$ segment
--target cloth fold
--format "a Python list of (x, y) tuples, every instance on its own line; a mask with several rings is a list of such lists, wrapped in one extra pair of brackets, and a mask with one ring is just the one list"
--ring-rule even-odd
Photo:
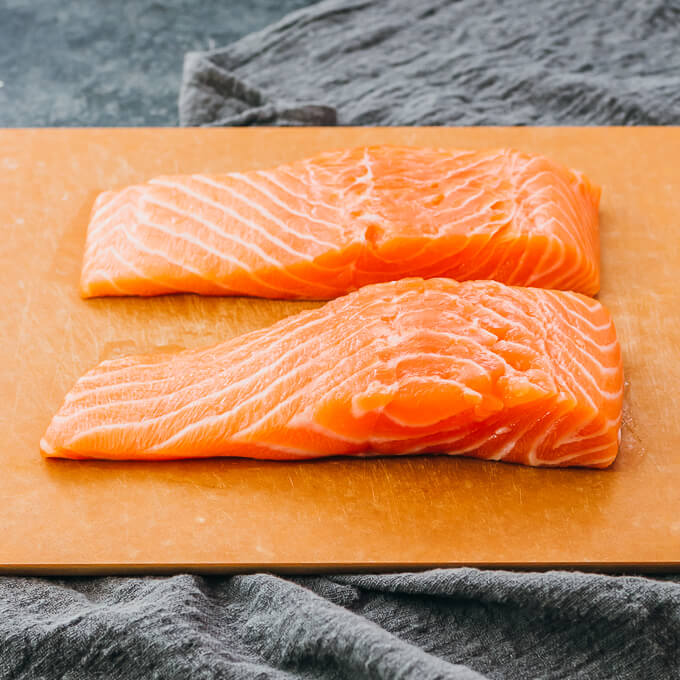
[(230, 72), (201, 53), (193, 52), (186, 55), (183, 67), (193, 74), (192, 79), (190, 105), (185, 98), (180, 100), (180, 117), (190, 117), (192, 111), (200, 110), (207, 120), (202, 124), (216, 126), (275, 125), (334, 125), (336, 121), (336, 113), (334, 108), (322, 104), (280, 100), (273, 101), (261, 90)]
[(409, 574), (312, 576), (283, 579), (267, 573), (218, 578), (182, 574), (174, 577), (50, 579), (0, 578), (0, 678), (108, 678), (218, 678), (290, 680), (296, 679), (523, 680), (527, 678), (649, 680), (675, 678), (680, 674), (680, 577), (645, 578), (561, 572), (540, 574), (458, 569)]
[(680, 32), (680, 4), (675, 0), (618, 1), (504, 0), (418, 0), (328, 0), (292, 13), (271, 26), (220, 49), (186, 55), (179, 104), (181, 125), (556, 125), (677, 125), (680, 121), (678, 36)]

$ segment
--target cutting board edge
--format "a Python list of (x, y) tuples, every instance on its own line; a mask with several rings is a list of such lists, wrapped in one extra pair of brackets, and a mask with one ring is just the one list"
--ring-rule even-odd
[(371, 574), (426, 571), (436, 569), (448, 569), (469, 568), (490, 570), (547, 572), (564, 570), (618, 574), (629, 574), (674, 573), (680, 572), (680, 559), (668, 562), (638, 562), (634, 561), (616, 562), (458, 562), (312, 563), (292, 563), (273, 565), (269, 562), (255, 563), (187, 563), (53, 564), (0, 564), (0, 576), (24, 575), (29, 576), (123, 576), (146, 575), (172, 575), (182, 573), (191, 573), (201, 575), (218, 575), (241, 574), (264, 572), (285, 575), (297, 575), (339, 573), (354, 573)]

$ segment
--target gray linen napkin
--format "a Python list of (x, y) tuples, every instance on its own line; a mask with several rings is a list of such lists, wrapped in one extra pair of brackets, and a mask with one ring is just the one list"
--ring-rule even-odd
[(483, 680), (568, 679), (667, 680), (680, 677), (680, 579), (664, 580), (560, 572), (530, 574), (460, 569), (411, 574), (284, 578), (263, 574), (219, 578), (184, 575), (160, 578), (103, 578), (63, 580), (0, 578), (0, 678), (130, 679), (135, 678), (179, 679), (191, 678), (361, 680)]
[(293, 13), (272, 26), (219, 50), (187, 53), (179, 103), (180, 122), (184, 125), (545, 125), (671, 125), (680, 123), (680, 5), (676, 0), (626, 1), (498, 0), (328, 0)]

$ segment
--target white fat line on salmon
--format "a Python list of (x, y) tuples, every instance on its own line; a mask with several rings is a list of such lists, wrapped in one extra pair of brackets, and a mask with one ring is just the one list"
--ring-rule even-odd
[(608, 450), (612, 451), (612, 454), (606, 457), (592, 461), (588, 461), (588, 465), (594, 465), (612, 460), (615, 458), (617, 447), (612, 441), (599, 447), (594, 447), (590, 449), (582, 450), (578, 450), (555, 459), (549, 461), (548, 465), (560, 465), (567, 461), (582, 457), (582, 456), (600, 452), (601, 451)]
[(99, 194), (95, 200), (95, 206), (102, 200), (104, 196), (108, 197), (105, 203), (94, 210), (90, 217), (90, 222), (103, 220), (106, 224), (109, 218), (102, 218), (102, 215), (108, 210), (114, 208), (116, 211), (128, 204), (122, 200), (128, 197), (129, 194), (136, 193), (138, 186), (131, 186), (125, 188), (120, 191), (106, 191)]
[[(327, 209), (340, 215), (343, 210), (336, 205), (324, 202), (315, 201), (307, 194), (298, 194), (284, 184), (270, 171), (256, 171), (252, 173), (266, 180), (292, 197), (297, 199), (305, 205)], [(286, 207), (290, 209), (288, 205), (274, 198), (274, 195), (266, 191), (258, 184), (252, 182), (252, 186), (257, 187), (275, 202), (280, 203), (282, 207)], [(276, 171), (297, 181), (302, 183), (299, 177), (293, 175), (287, 172), (285, 168), (281, 168)], [(232, 174), (245, 182), (249, 182), (248, 176), (240, 173)], [(332, 226), (332, 223), (322, 221), (322, 223)], [(299, 213), (293, 213), (305, 217), (306, 215)]]
[[(497, 451), (487, 458), (489, 460), (502, 460), (508, 456), (512, 452), (523, 435), (533, 427), (534, 423), (534, 419), (527, 419), (527, 422), (520, 428), (513, 429), (512, 436), (509, 441), (502, 445)], [(528, 453), (529, 459), (535, 458), (535, 451), (531, 449)]]
[[(230, 369), (234, 371), (247, 366), (254, 361), (267, 356), (279, 345), (289, 344), (302, 332), (323, 324), (328, 321), (324, 315), (294, 329), (291, 335), (278, 335), (273, 343), (255, 352), (248, 353), (247, 349), (252, 346), (263, 345), (263, 335), (258, 333), (257, 337), (246, 343), (242, 359), (238, 362), (229, 364)], [(55, 416), (56, 419), (62, 418), (66, 420), (84, 413), (115, 406), (158, 401), (171, 395), (174, 397), (215, 381), (214, 368), (210, 377), (189, 384), (184, 387), (165, 394), (141, 399), (123, 400), (114, 402), (110, 400), (106, 403), (81, 409), (66, 416)], [(323, 331), (318, 334), (284, 352), (274, 363), (267, 365), (267, 370), (273, 370), (286, 359), (292, 357), (301, 350), (306, 348), (314, 340), (323, 340), (330, 332)], [(116, 383), (112, 385), (105, 385), (91, 390), (95, 392), (111, 389), (116, 389), (126, 383)], [(227, 386), (227, 389), (234, 388), (261, 372), (255, 374), (249, 373), (244, 378)], [(123, 369), (127, 371), (135, 371), (137, 367), (133, 365)], [(209, 398), (212, 394), (201, 396), (201, 401)], [(104, 375), (108, 380), (112, 372), (106, 372)], [(272, 334), (270, 329), (265, 329), (268, 335)], [(173, 380), (172, 375), (165, 380)], [(282, 330), (277, 328), (277, 333)], [(243, 349), (242, 344), (238, 349)]]
[[(454, 236), (454, 234), (443, 234), (440, 232), (427, 238), (423, 246), (408, 257), (399, 259), (400, 263), (407, 263), (419, 256), (428, 248), (435, 248), (438, 252), (442, 252), (442, 256), (427, 264), (429, 269), (430, 268), (443, 262), (446, 264), (441, 268), (441, 273), (446, 272), (450, 266), (450, 260), (464, 252), (466, 248), (470, 247), (472, 241), (471, 237), (483, 232), (491, 224), (487, 222), (475, 228), (461, 237), (461, 245), (456, 249), (442, 249), (438, 241), (445, 238)], [(449, 231), (456, 227), (484, 214), (485, 213), (477, 213), (473, 215), (465, 217), (455, 222), (445, 225), (446, 230)], [(495, 228), (494, 231), (485, 235), (487, 238), (486, 244), (489, 242), (497, 230)], [(357, 268), (357, 272), (369, 274), (375, 273), (374, 271)], [(483, 243), (477, 245), (477, 253), (487, 245)], [(438, 275), (435, 271), (433, 276), (431, 270), (426, 278), (433, 278)], [(379, 251), (373, 251), (376, 257), (380, 256)], [(387, 259), (379, 258), (383, 262), (389, 262)], [(466, 257), (465, 260), (473, 259)]]
[[(470, 246), (471, 242), (467, 236), (461, 238), (461, 245), (456, 249), (443, 249), (439, 239), (451, 238), (448, 236), (439, 234), (426, 239), (424, 245), (408, 257), (399, 257), (399, 262), (402, 266), (406, 264), (405, 272), (408, 276), (409, 268), (408, 263), (421, 255), (428, 249), (434, 249), (442, 255), (427, 263), (428, 271), (426, 278), (436, 278), (445, 272), (448, 271), (451, 265), (451, 260), (460, 255)], [(392, 277), (394, 270), (391, 260), (380, 257), (380, 250), (375, 250), (372, 254), (383, 263), (388, 264), (388, 268), (384, 272)], [(358, 274), (365, 274), (371, 276), (379, 272), (374, 269), (363, 269), (357, 266), (356, 270)], [(444, 263), (440, 270), (432, 270), (432, 267)], [(484, 245), (479, 245), (478, 250), (482, 249)], [(467, 218), (461, 221), (466, 222)]]
[[(527, 179), (521, 186), (521, 190), (527, 192), (528, 196), (524, 201), (537, 202), (537, 204), (529, 214), (531, 219), (539, 212), (545, 212), (545, 207), (554, 206), (563, 216), (565, 221), (558, 221), (559, 225), (583, 247), (588, 248), (589, 244), (584, 241), (584, 233), (579, 230), (574, 231), (571, 227), (582, 223), (584, 217), (576, 212), (575, 203), (579, 203), (578, 198), (570, 188), (557, 173), (544, 171)], [(527, 188), (538, 180), (544, 173), (550, 175), (549, 182), (532, 191)], [(544, 199), (544, 194), (555, 195), (562, 199), (559, 204), (552, 199)]]
[[(504, 367), (506, 371), (503, 375), (521, 375), (521, 373), (508, 364), (503, 357), (499, 356), (490, 349), (478, 343), (472, 338), (451, 333), (450, 336), (460, 342), (466, 342), (475, 346), (474, 348), (482, 351), (492, 356), (500, 362)], [(334, 385), (329, 389), (328, 385), (325, 386), (325, 399), (329, 399), (339, 392), (345, 385), (353, 380), (358, 376), (367, 375), (376, 368), (383, 366), (383, 362), (377, 361), (363, 368), (360, 372), (353, 374)], [(285, 403), (285, 402), (278, 405), (268, 414), (255, 423), (249, 426), (248, 430), (252, 430), (256, 425), (260, 425), (264, 422), (275, 412), (279, 410)], [(316, 387), (319, 379), (318, 378), (308, 387), (311, 389)], [(309, 418), (312, 416), (308, 413), (304, 412), (304, 417)], [(436, 355), (439, 356), (448, 356), (446, 355)], [(237, 434), (241, 435), (243, 431)]]
[[(152, 281), (148, 276), (144, 275), (141, 271), (125, 258), (115, 246), (107, 246), (106, 250), (112, 254), (122, 265), (134, 273), (142, 279)], [(121, 286), (117, 285), (107, 276), (107, 279), (116, 289), (121, 290)]]
[[(495, 156), (485, 156), (479, 157), (472, 162), (464, 165), (457, 165), (452, 171), (447, 174), (437, 178), (436, 181), (440, 186), (457, 176), (465, 174), (482, 166), (492, 166), (494, 161), (500, 158), (504, 155), (504, 151), (497, 151)], [(447, 157), (435, 162), (427, 161), (427, 169), (430, 170), (438, 164), (448, 165), (457, 160), (456, 156)], [(414, 184), (430, 186), (433, 182), (432, 177), (420, 180), (415, 178), (408, 177), (408, 181)], [(472, 177), (459, 184), (455, 185), (455, 189), (460, 188), (465, 188), (474, 181), (478, 181), (479, 177)], [(492, 182), (497, 176), (498, 168), (491, 167), (485, 178)], [(402, 178), (402, 172), (399, 170), (392, 175), (386, 175), (390, 177)], [(443, 152), (449, 154), (448, 150)], [(474, 154), (477, 152), (470, 152)]]
[[(611, 430), (620, 426), (621, 420), (621, 416), (619, 415), (614, 418), (607, 418), (603, 423), (599, 430), (595, 432), (581, 435), (578, 434), (567, 439), (562, 438), (559, 443), (560, 446), (567, 446), (567, 445), (581, 442), (607, 435)], [(578, 431), (583, 433), (583, 430), (588, 428), (582, 428)], [(590, 422), (597, 420), (599, 416), (599, 415)]]
[[(570, 340), (568, 346), (584, 360), (592, 362), (598, 369), (600, 376), (604, 377), (608, 375), (613, 375), (618, 373), (618, 361), (611, 362), (607, 364), (602, 363), (601, 357), (608, 358), (618, 347), (618, 340), (615, 339), (606, 345), (599, 345), (591, 340), (585, 341), (588, 336), (583, 335), (582, 339), (586, 345), (590, 346), (593, 352), (591, 352), (582, 347), (573, 339)], [(569, 317), (565, 317), (565, 321), (570, 329), (575, 335), (582, 336), (582, 331), (574, 324), (569, 322)], [(585, 369), (595, 383), (598, 389), (601, 389), (599, 384), (595, 377), (590, 370)], [(602, 394), (606, 395), (611, 394), (603, 389)], [(555, 307), (559, 308), (561, 306), (553, 301)], [(614, 335), (615, 330), (611, 326), (611, 334)], [(561, 331), (559, 331), (565, 339), (567, 336)], [(576, 361), (575, 357), (571, 354), (570, 358)]]
[[(314, 281), (295, 276), (286, 270), (286, 265), (267, 253), (255, 243), (245, 241), (232, 233), (220, 229), (216, 224), (192, 214), (181, 210), (172, 205), (156, 199), (147, 198), (148, 202), (188, 218), (205, 226), (219, 237), (236, 243), (241, 246), (244, 250), (253, 252), (260, 256), (263, 260), (273, 265), (277, 271), (284, 274), (290, 278), (309, 286), (317, 287), (338, 293), (336, 288)], [(246, 273), (266, 287), (279, 293), (281, 289), (266, 283), (251, 272), (258, 265), (248, 265), (237, 259), (213, 248), (203, 240), (196, 238), (185, 232), (174, 232), (159, 224), (150, 222), (147, 220), (142, 223), (165, 232), (170, 235), (192, 243), (221, 259), (227, 261), (234, 261)], [(339, 269), (323, 268), (327, 271), (339, 271)]]
[[(409, 426), (410, 431), (398, 436), (394, 434), (381, 436), (374, 434), (368, 436), (356, 437), (328, 429), (312, 419), (313, 413), (309, 410), (296, 415), (288, 424), (292, 429), (309, 431), (330, 440), (339, 442), (359, 448), (370, 448), (374, 451), (389, 451), (390, 446), (408, 443), (409, 449), (404, 454), (424, 452), (434, 446), (439, 446), (460, 440), (472, 435), (477, 427), (484, 425), (484, 420), (467, 422), (456, 429), (449, 429), (444, 432), (429, 432), (436, 425), (420, 426)], [(384, 416), (391, 422), (395, 422), (389, 415)], [(484, 435), (483, 441), (487, 441), (488, 437)], [(471, 406), (469, 411), (475, 407)]]
[[(125, 237), (138, 251), (159, 257), (174, 266), (220, 289), (224, 292), (231, 292), (230, 288), (209, 279), (196, 268), (179, 261), (173, 258), (166, 252), (152, 248), (139, 239), (132, 235), (132, 234), (125, 225), (121, 225)], [(163, 233), (182, 238), (184, 234), (169, 231), (159, 225), (143, 221), (138, 214), (136, 217), (138, 227), (145, 226), (158, 230)], [(156, 280), (146, 275), (144, 278), (157, 284)], [(188, 240), (195, 241), (188, 235), (186, 235)], [(245, 274), (250, 274), (246, 270)]]
[[(452, 226), (466, 222), (472, 221), (474, 218), (483, 216), (489, 213), (493, 204), (497, 202), (498, 198), (484, 189), (480, 189), (477, 193), (472, 194), (454, 205), (442, 208), (429, 208), (431, 212), (440, 218), (449, 213), (456, 213), (460, 212), (470, 204), (486, 196), (487, 200), (483, 209), (462, 218), (453, 222), (444, 224), (443, 228), (448, 230)], [(466, 235), (472, 236), (481, 231), (490, 223), (488, 222), (478, 225)], [(455, 188), (455, 192), (459, 193), (459, 188)], [(448, 193), (454, 193), (454, 189)]]
[[(331, 382), (324, 385), (325, 399), (330, 398), (349, 382), (361, 375), (370, 373), (374, 369), (383, 365), (382, 361), (378, 360), (356, 373), (343, 377), (339, 369), (357, 354), (353, 353), (344, 358), (335, 365), (333, 379), (337, 377), (339, 381)], [(275, 414), (291, 403), (293, 399), (297, 397), (303, 389), (313, 391), (327, 374), (323, 373), (314, 377), (310, 383), (299, 388), (280, 402), (266, 414), (246, 428), (236, 433), (236, 438), (261, 426)], [(449, 335), (464, 342), (475, 343), (474, 339), (456, 334)], [(500, 360), (512, 373), (516, 372), (502, 357), (498, 357), (494, 354), (493, 356)], [(476, 343), (477, 347), (492, 354), (488, 349)]]
[[(380, 387), (375, 386), (373, 391), (365, 391), (354, 396), (351, 401), (351, 415), (356, 419), (372, 413), (378, 412), (386, 416), (392, 422), (402, 427), (415, 427), (413, 423), (407, 422), (393, 414), (388, 414), (385, 410), (393, 400), (399, 396), (399, 390), (414, 384), (423, 384), (427, 386), (445, 384), (459, 389), (462, 394), (469, 398), (465, 408), (443, 417), (429, 424), (435, 424), (468, 409), (474, 409), (483, 402), (484, 396), (478, 391), (453, 378), (415, 376), (388, 384), (379, 383)], [(356, 401), (365, 395), (372, 396), (377, 393), (393, 398), (386, 405), (378, 408), (364, 409), (357, 406)], [(356, 375), (363, 375), (363, 371)]]
[[(332, 228), (342, 234), (344, 230), (340, 224), (320, 219), (313, 215), (296, 211), (289, 204), (282, 201), (276, 196), (265, 188), (261, 184), (254, 181), (247, 175), (239, 173), (231, 173), (231, 177), (236, 180), (240, 181), (258, 191), (276, 205), (290, 213), (290, 214), (308, 221)], [(326, 208), (339, 213), (339, 209), (335, 206), (323, 203), (314, 202), (303, 197), (297, 197), (302, 200), (308, 205)], [(282, 185), (280, 188), (285, 189)]]
[[(492, 232), (485, 234), (486, 241), (478, 245), (476, 250), (470, 254), (466, 253), (464, 261), (474, 261), (475, 265), (471, 270), (467, 270), (464, 277), (473, 280), (479, 278), (489, 279), (485, 274), (484, 269), (490, 261), (495, 261), (502, 264), (504, 258), (502, 252), (506, 246), (498, 236), (505, 231), (504, 225), (500, 225), (500, 227)], [(500, 249), (501, 257), (495, 257)], [(468, 241), (468, 245), (472, 245), (472, 241)]]
[[(138, 226), (148, 228), (179, 239), (191, 244), (213, 256), (236, 267), (238, 272), (243, 274), (255, 284), (279, 294), (280, 288), (269, 284), (254, 273), (251, 266), (243, 262), (236, 257), (214, 249), (210, 245), (187, 232), (177, 232), (169, 230), (161, 224), (138, 218)], [(194, 275), (209, 284), (227, 293), (233, 293), (234, 289), (218, 282), (217, 280), (208, 278), (198, 270), (194, 268), (190, 268), (162, 251), (155, 251), (143, 245), (141, 241), (137, 241), (140, 250), (163, 257), (168, 263), (177, 266)]]
[[(573, 418), (573, 407), (569, 408), (572, 402), (571, 395), (561, 395), (554, 404), (552, 410), (546, 412), (537, 419), (533, 419), (532, 425), (524, 434), (524, 447), (527, 452), (527, 460), (530, 465), (535, 465), (540, 464), (541, 459), (539, 453), (544, 443), (552, 432), (569, 418)], [(525, 436), (531, 433), (535, 429), (537, 431), (533, 437), (527, 441)]]
[[(563, 263), (566, 258), (566, 250), (562, 240), (555, 236), (551, 235), (546, 236), (548, 241), (549, 247), (545, 249), (540, 259), (533, 267), (533, 272), (526, 281), (526, 286), (534, 286), (538, 280), (550, 281), (550, 275), (557, 270)], [(554, 260), (555, 264), (547, 270), (544, 270), (545, 263), (553, 259), (553, 251), (556, 247), (559, 252), (559, 258)]]
[(109, 216), (103, 219), (96, 217), (92, 217), (89, 224), (86, 242), (87, 242), (86, 253), (89, 248), (90, 243), (94, 238), (98, 234), (108, 226), (125, 211), (134, 210), (134, 207), (140, 197), (140, 191), (132, 191), (132, 189), (138, 189), (135, 187), (124, 190), (115, 196), (121, 199), (117, 201), (117, 207)]
[[(595, 412), (599, 410), (591, 395), (583, 388), (582, 381), (574, 380), (574, 368), (576, 368), (579, 375), (591, 383), (597, 393), (602, 394), (598, 382), (581, 361), (577, 360), (576, 355), (584, 356), (588, 359), (594, 359), (591, 355), (587, 354), (566, 335), (559, 324), (553, 323), (555, 308), (547, 309), (548, 301), (545, 297), (539, 296), (535, 298), (537, 303), (537, 313), (542, 317), (545, 347), (548, 354), (553, 360), (553, 365), (556, 373), (564, 370), (558, 356), (554, 356), (547, 347), (554, 348), (556, 338), (562, 343), (558, 349), (571, 348), (564, 358), (568, 358), (570, 363), (570, 370), (563, 373), (571, 378), (572, 390), (575, 386)], [(551, 329), (549, 335), (547, 329)]]
[[(88, 278), (91, 280), (95, 280), (99, 278), (108, 282), (114, 291), (115, 290), (125, 296), (130, 294), (130, 292), (124, 289), (116, 283), (106, 271), (102, 269), (96, 269), (92, 271), (92, 275)], [(91, 281), (86, 284), (88, 289), (91, 284)]]
[[(584, 308), (591, 314), (600, 313), (604, 311), (607, 321), (599, 325), (594, 324), (590, 319), (580, 314), (572, 308), (566, 308), (571, 315), (575, 316), (584, 322), (584, 324), (596, 332), (613, 329), (613, 322), (611, 317), (600, 302), (594, 301), (594, 306), (590, 306), (585, 302), (590, 298), (586, 298), (582, 295), (569, 290), (562, 293), (567, 296), (576, 303), (579, 307)], [(556, 291), (545, 291), (553, 295)], [(563, 304), (560, 299), (560, 304)]]
[(275, 216), (264, 207), (255, 203), (232, 188), (225, 184), (213, 180), (202, 175), (192, 175), (192, 179), (226, 192), (247, 205), (256, 211), (266, 219), (270, 221), (284, 231), (299, 239), (309, 241), (318, 245), (333, 249), (337, 249), (337, 244), (322, 240), (311, 234), (305, 234), (294, 229), (280, 219)]
[[(217, 202), (196, 191), (190, 189), (182, 184), (165, 180), (157, 179), (150, 182), (155, 185), (173, 189), (192, 197), (198, 201), (214, 208), (224, 214), (243, 224), (253, 231), (258, 233), (267, 240), (276, 245), (282, 250), (296, 257), (298, 260), (307, 261), (313, 264), (313, 256), (293, 248), (288, 244), (257, 223), (244, 217), (244, 216), (227, 206)], [(172, 209), (181, 214), (183, 213), (176, 206), (172, 206)], [(224, 234), (224, 230), (219, 229), (216, 224), (212, 224), (216, 229)], [(169, 208), (169, 203), (164, 205)]]
[[(520, 235), (519, 238), (524, 240), (524, 244), (522, 249), (522, 253), (518, 260), (516, 265), (510, 273), (505, 277), (508, 284), (513, 285), (517, 280), (517, 274), (524, 269), (527, 258), (532, 259), (536, 250), (533, 244), (538, 240), (535, 234), (528, 233)], [(495, 279), (498, 271), (503, 264), (503, 258), (499, 258), (496, 267), (489, 278)]]
[[(158, 402), (171, 396), (175, 398), (180, 395), (193, 391), (207, 384), (213, 383), (217, 380), (214, 370), (212, 374), (208, 377), (163, 394), (157, 394), (147, 397), (114, 401), (109, 400), (105, 403), (82, 408), (64, 416), (55, 415), (55, 419), (68, 420), (86, 413), (90, 413), (115, 407), (135, 404), (139, 405), (144, 404)], [(198, 404), (214, 396), (226, 394), (228, 390), (233, 390), (239, 386), (246, 383), (263, 371), (261, 370), (254, 374), (249, 373), (241, 379), (231, 383), (222, 391), (215, 391), (206, 395), (202, 395), (198, 400), (188, 402), (178, 410), (161, 414), (165, 416), (178, 412), (187, 405)], [(300, 352), (300, 348), (306, 348), (310, 341), (325, 337), (325, 332), (289, 349), (275, 362), (267, 366), (268, 370), (275, 369), (284, 359), (291, 358)], [(231, 370), (250, 364), (253, 360), (269, 353), (273, 346), (279, 343), (275, 342), (264, 350), (247, 355), (240, 362), (230, 365)], [(104, 386), (93, 389), (95, 393), (113, 388), (119, 388), (122, 383), (117, 383), (113, 386)], [(309, 328), (327, 321), (325, 318), (321, 318), (306, 325), (303, 329), (308, 330)], [(290, 341), (290, 338), (282, 338), (280, 342)], [(165, 381), (172, 380), (174, 376), (170, 375)], [(143, 424), (150, 420), (138, 421)]]
[[(268, 374), (279, 365), (296, 352), (304, 351), (309, 344), (314, 340), (324, 339), (324, 332), (307, 340), (285, 353), (273, 363), (264, 365), (261, 369), (230, 385), (223, 389), (204, 395), (199, 399), (174, 410), (166, 412), (161, 415), (139, 421), (129, 421), (98, 426), (77, 434), (68, 442), (70, 446), (92, 433), (124, 427), (146, 427), (153, 422), (159, 422), (212, 399), (223, 396), (238, 385), (243, 384), (262, 374)], [(315, 355), (310, 360), (298, 365), (269, 384), (266, 389), (255, 394), (228, 411), (213, 417), (219, 419), (231, 415), (240, 410), (251, 402), (262, 398), (274, 385), (318, 360)], [(348, 338), (351, 339), (368, 330), (371, 326), (364, 326)], [(147, 450), (152, 451), (168, 442), (165, 440)], [(321, 320), (328, 321), (327, 317), (323, 316)], [(356, 312), (353, 316), (359, 314), (363, 309)], [(159, 398), (164, 398), (170, 395), (163, 395)], [(114, 406), (117, 404), (107, 404), (106, 406)], [(79, 414), (73, 413), (69, 418)], [(381, 320), (376, 319), (376, 324)], [(268, 347), (263, 351), (269, 351)], [(196, 425), (203, 421), (199, 421)]]
[[(147, 450), (153, 453), (179, 441), (183, 437), (203, 426), (222, 422), (229, 417), (233, 418), (235, 413), (241, 412), (245, 406), (250, 404), (254, 401), (260, 401), (274, 386), (296, 374), (302, 369), (318, 361), (318, 356), (297, 366), (271, 383), (262, 391), (255, 395), (251, 396), (228, 411), (212, 416), (207, 417), (186, 426)], [(245, 427), (238, 430), (231, 435), (232, 441), (239, 442), (242, 434), (253, 429), (254, 425), (271, 416), (274, 411), (279, 409), (286, 403), (290, 403), (291, 397), (287, 396), (285, 400), (280, 402), (263, 417)], [(367, 344), (362, 346), (354, 354), (368, 350), (380, 339), (374, 336)], [(338, 370), (338, 363), (325, 371), (325, 374), (333, 373)], [(294, 391), (293, 396), (298, 397), (307, 386), (303, 386)]]
[[(551, 296), (551, 302), (562, 311), (564, 320), (568, 322), (575, 317), (585, 325), (590, 327), (593, 332), (608, 331), (608, 334), (614, 334), (613, 324), (610, 318), (605, 324), (597, 326), (570, 307), (565, 306), (562, 300), (557, 296)], [(609, 343), (603, 344), (596, 342), (594, 338), (584, 333), (577, 325), (573, 323), (569, 325), (584, 342), (589, 345), (601, 355), (618, 346), (618, 341), (615, 339)], [(594, 362), (598, 363), (606, 372), (607, 368), (594, 358)], [(549, 294), (555, 291), (547, 291)]]
[(551, 288), (561, 289), (568, 288), (573, 285), (574, 277), (582, 270), (583, 264), (583, 259), (578, 253), (576, 256), (572, 258), (572, 264), (569, 269), (558, 274), (552, 279)]

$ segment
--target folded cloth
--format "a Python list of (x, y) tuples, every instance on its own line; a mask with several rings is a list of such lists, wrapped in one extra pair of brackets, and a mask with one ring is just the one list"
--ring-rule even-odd
[(181, 125), (534, 125), (667, 125), (680, 123), (680, 93), (679, 66), (680, 4), (675, 0), (624, 1), (498, 0), (328, 0), (293, 13), (277, 23), (224, 48), (186, 54), (179, 106)]
[(475, 680), (566, 679), (669, 680), (680, 676), (680, 579), (651, 579), (559, 572), (533, 574), (457, 569), (411, 574), (284, 578), (263, 574), (219, 578), (192, 576), (52, 580), (11, 578), (0, 579), (0, 678), (132, 679), (314, 679)]

